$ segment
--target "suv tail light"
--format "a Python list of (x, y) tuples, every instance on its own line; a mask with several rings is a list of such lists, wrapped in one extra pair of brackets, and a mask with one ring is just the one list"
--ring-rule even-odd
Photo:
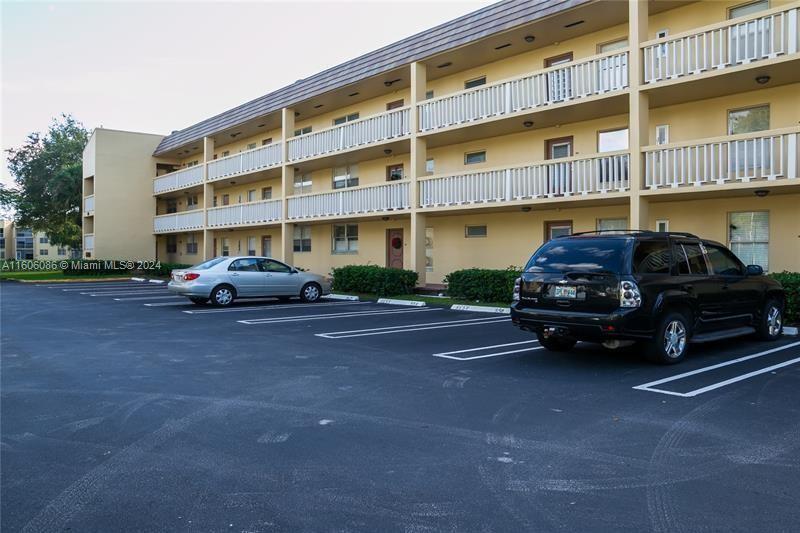
[(200, 277), (200, 275), (196, 273), (185, 273), (183, 276), (183, 280), (186, 281), (191, 281), (196, 279)]
[(521, 278), (517, 278), (514, 283), (514, 287), (512, 297), (512, 301), (519, 301), (520, 299), (520, 294)]
[(636, 283), (632, 280), (624, 280), (620, 282), (619, 294), (620, 302), (620, 307), (627, 308), (638, 308), (641, 304), (641, 294)]

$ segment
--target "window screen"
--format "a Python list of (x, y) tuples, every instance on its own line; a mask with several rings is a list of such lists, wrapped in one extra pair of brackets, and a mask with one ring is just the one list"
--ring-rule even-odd
[(741, 212), (729, 214), (729, 246), (731, 250), (743, 263), (759, 265), (768, 272), (769, 240), (769, 213), (764, 211), (756, 212)]

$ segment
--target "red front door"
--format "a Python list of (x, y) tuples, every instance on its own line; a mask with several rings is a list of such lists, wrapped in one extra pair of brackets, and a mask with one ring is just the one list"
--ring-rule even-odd
[(403, 247), (404, 243), (403, 238), (403, 229), (387, 229), (387, 267), (402, 269), (403, 267)]

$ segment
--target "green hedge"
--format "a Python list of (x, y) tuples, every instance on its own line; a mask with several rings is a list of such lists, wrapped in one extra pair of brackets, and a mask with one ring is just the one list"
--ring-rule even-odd
[(768, 275), (782, 284), (786, 292), (786, 299), (785, 318), (788, 323), (796, 323), (800, 322), (800, 273), (796, 272), (789, 272), (785, 271), (780, 273), (773, 273)]
[(333, 279), (333, 287), (334, 291), (369, 293), (373, 293), (379, 296), (389, 296), (412, 293), (418, 278), (417, 272), (406, 270), (380, 267), (376, 265), (350, 265), (332, 269)]
[(509, 267), (505, 270), (493, 269), (482, 269), (474, 268), (455, 271), (447, 275), (445, 279), (448, 286), (447, 292), (450, 297), (491, 302), (511, 302), (515, 280), (520, 276), (521, 269), (514, 267)]

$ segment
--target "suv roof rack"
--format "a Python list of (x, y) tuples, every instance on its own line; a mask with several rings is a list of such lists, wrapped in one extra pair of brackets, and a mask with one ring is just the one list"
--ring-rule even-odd
[(662, 235), (695, 238), (700, 239), (696, 235), (686, 232), (657, 232), (650, 230), (628, 229), (606, 229), (602, 230), (596, 230), (573, 233), (569, 235), (564, 235), (560, 237), (576, 236), (609, 233), (620, 234), (657, 234)]

